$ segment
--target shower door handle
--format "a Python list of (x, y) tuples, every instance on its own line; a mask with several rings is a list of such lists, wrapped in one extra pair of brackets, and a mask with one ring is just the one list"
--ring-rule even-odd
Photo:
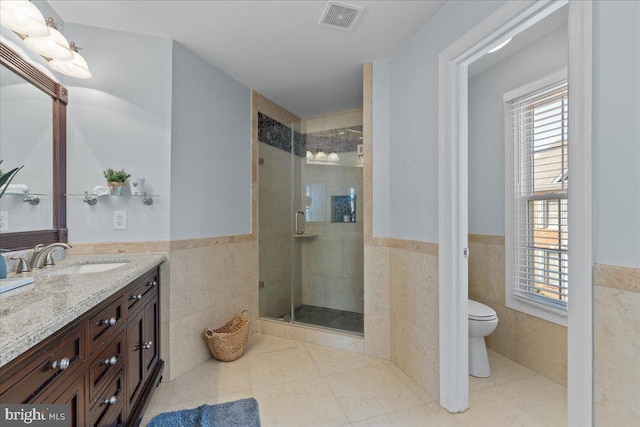
[[(304, 211), (297, 211), (295, 215), (295, 233), (299, 235), (300, 235), (304, 234), (305, 230), (305, 224), (306, 226), (305, 219), (305, 215)], [(302, 217), (302, 228), (300, 228), (299, 216), (301, 215)]]

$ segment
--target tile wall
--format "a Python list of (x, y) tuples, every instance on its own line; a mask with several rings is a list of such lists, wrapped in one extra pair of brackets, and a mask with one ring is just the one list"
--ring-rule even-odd
[(437, 245), (433, 244), (393, 239), (389, 241), (391, 317), (391, 360), (420, 386), (432, 396), (439, 396), (439, 313), (438, 264)]
[(495, 310), (499, 319), (499, 324), (495, 331), (485, 339), (487, 346), (506, 357), (523, 365), (563, 386), (567, 386), (567, 328), (563, 326), (505, 307), (505, 253), (504, 236), (494, 236), (471, 234), (469, 238), (470, 255), (469, 260), (469, 298), (473, 299), (489, 306)]
[(594, 422), (597, 427), (614, 426), (631, 426), (640, 425), (640, 269), (597, 264), (594, 268), (594, 408), (595, 415)]
[(161, 266), (161, 356), (166, 361), (164, 377), (167, 381), (173, 379), (211, 357), (203, 335), (204, 328), (216, 328), (222, 326), (237, 313), (247, 308), (252, 317), (252, 333), (257, 330), (258, 304), (258, 243), (251, 235), (241, 235), (167, 242), (115, 243), (97, 244), (75, 244), (69, 254), (91, 254), (155, 252), (164, 254), (168, 260)]

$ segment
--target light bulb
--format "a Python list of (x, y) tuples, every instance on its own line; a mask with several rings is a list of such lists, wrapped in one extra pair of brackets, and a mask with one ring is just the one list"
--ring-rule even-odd
[(328, 156), (327, 160), (328, 159), (330, 161), (339, 161), (340, 159), (337, 153), (335, 152), (331, 152)]
[(322, 151), (318, 151), (315, 156), (316, 161), (317, 160), (326, 161), (327, 159), (327, 154)]
[(313, 160), (314, 158), (314, 156), (312, 152), (310, 151), (306, 151), (306, 158), (310, 160)]

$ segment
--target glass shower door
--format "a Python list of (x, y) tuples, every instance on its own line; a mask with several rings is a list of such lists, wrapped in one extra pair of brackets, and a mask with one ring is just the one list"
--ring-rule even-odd
[(259, 185), (260, 316), (284, 321), (342, 330), (358, 334), (363, 334), (364, 297), (363, 292), (363, 227), (360, 206), (362, 202), (362, 161), (358, 154), (358, 147), (362, 142), (362, 111), (284, 125), (259, 113)]

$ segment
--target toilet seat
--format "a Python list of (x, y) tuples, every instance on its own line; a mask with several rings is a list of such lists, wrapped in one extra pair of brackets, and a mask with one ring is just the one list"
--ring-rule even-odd
[(497, 319), (497, 315), (495, 311), (491, 308), (483, 304), (473, 300), (468, 299), (468, 319), (476, 321), (491, 321)]

